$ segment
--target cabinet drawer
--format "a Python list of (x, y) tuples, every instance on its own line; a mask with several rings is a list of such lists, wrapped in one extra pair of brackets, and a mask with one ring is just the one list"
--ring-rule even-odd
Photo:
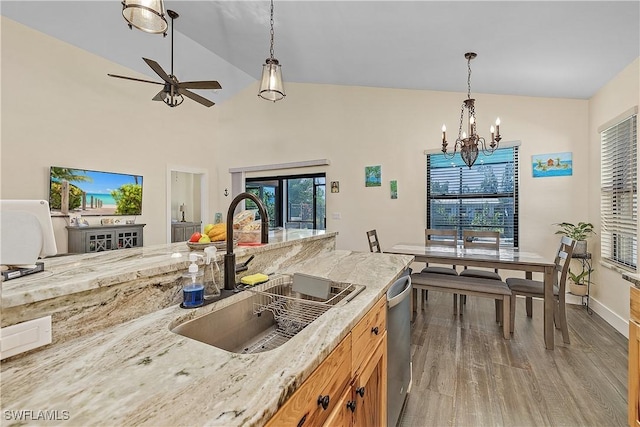
[(630, 287), (630, 315), (631, 319), (637, 322), (640, 322), (640, 289), (634, 287)]
[(382, 338), (383, 334), (386, 329), (386, 297), (382, 297), (378, 301), (359, 323), (352, 329), (352, 345), (353, 373), (355, 374), (360, 367), (372, 354)]
[[(330, 414), (336, 407), (351, 378), (351, 336), (349, 333), (323, 362), (267, 423), (267, 427), (296, 426), (321, 426)], [(319, 403), (319, 397), (328, 396), (328, 405), (325, 410)]]

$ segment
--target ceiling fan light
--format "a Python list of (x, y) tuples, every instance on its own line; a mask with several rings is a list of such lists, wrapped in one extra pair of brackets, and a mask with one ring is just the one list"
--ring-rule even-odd
[(163, 0), (123, 0), (122, 3), (123, 6), (122, 15), (129, 25), (137, 28), (145, 32), (154, 34), (165, 33), (168, 27), (167, 21), (165, 17)]
[(282, 99), (286, 96), (285, 93), (282, 77), (281, 66), (276, 58), (268, 58), (263, 66), (262, 75), (258, 96), (266, 100), (272, 101), (274, 102)]

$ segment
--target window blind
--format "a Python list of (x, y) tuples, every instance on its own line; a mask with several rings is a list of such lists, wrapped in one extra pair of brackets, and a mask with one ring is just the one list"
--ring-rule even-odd
[(633, 271), (637, 270), (637, 161), (637, 113), (600, 132), (601, 134), (601, 257), (615, 264)]
[(438, 229), (456, 229), (460, 238), (464, 229), (501, 231), (501, 245), (518, 247), (518, 146), (497, 149), (493, 154), (488, 156), (481, 153), (472, 168), (468, 168), (457, 154), (453, 159), (448, 159), (442, 154), (427, 154), (427, 227)]

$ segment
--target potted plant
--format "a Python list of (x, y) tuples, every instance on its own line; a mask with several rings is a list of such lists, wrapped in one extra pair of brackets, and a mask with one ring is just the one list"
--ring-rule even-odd
[(572, 255), (583, 255), (587, 253), (587, 243), (586, 238), (595, 233), (593, 229), (594, 228), (593, 224), (585, 222), (580, 222), (576, 225), (566, 222), (554, 224), (560, 228), (555, 234), (561, 234), (576, 240), (576, 244)]
[(569, 268), (568, 272), (569, 278), (569, 290), (572, 294), (576, 295), (583, 296), (587, 295), (588, 291), (588, 287), (586, 283), (586, 278), (595, 270), (591, 269), (582, 271), (576, 275)]

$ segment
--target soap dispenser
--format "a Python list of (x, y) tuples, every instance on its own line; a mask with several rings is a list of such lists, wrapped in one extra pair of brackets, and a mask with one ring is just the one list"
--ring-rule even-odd
[(183, 275), (183, 306), (186, 308), (193, 308), (202, 306), (204, 303), (204, 295), (203, 274), (200, 270), (196, 262), (198, 258), (198, 254), (192, 253), (189, 256), (190, 263), (187, 274)]

